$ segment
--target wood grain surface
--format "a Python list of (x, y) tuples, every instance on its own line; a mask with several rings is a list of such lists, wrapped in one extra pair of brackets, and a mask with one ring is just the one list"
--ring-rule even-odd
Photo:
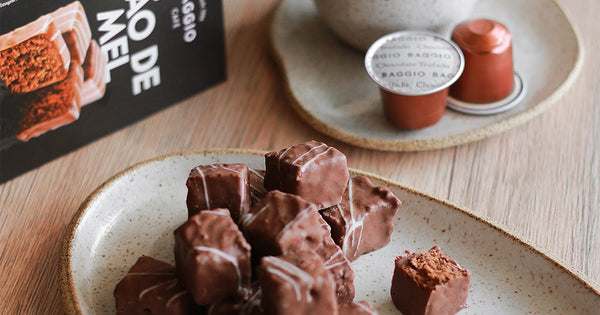
[(385, 153), (353, 147), (317, 133), (301, 120), (290, 107), (285, 95), (278, 71), (269, 52), (267, 40), (269, 20), (276, 1), (245, 1), (224, 1), (228, 68), (228, 78), (226, 82), (97, 141), (0, 186), (0, 314), (55, 314), (63, 312), (58, 285), (58, 261), (61, 243), (66, 227), (80, 204), (95, 188), (117, 172), (137, 162), (160, 155), (178, 151), (211, 147), (241, 147), (270, 150), (314, 139), (337, 147), (348, 156), (350, 166), (378, 174), (475, 210), (545, 248), (558, 258), (580, 270), (594, 281), (600, 282), (600, 46), (599, 0), (559, 1), (573, 20), (586, 52), (584, 69), (571, 90), (550, 110), (526, 124), (500, 135), (478, 142), (449, 149), (410, 153)]

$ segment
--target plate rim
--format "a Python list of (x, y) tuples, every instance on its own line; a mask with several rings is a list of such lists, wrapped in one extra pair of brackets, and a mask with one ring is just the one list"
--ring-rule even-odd
[(549, 109), (570, 89), (579, 75), (583, 67), (585, 56), (585, 52), (579, 32), (570, 15), (556, 0), (549, 0), (565, 17), (570, 26), (577, 44), (577, 55), (573, 67), (567, 76), (553, 92), (532, 107), (526, 110), (486, 126), (449, 136), (412, 140), (383, 140), (361, 136), (347, 132), (336, 126), (328, 123), (321, 119), (300, 102), (293, 92), (282, 57), (275, 46), (275, 32), (274, 21), (280, 13), (283, 4), (291, 0), (284, 0), (279, 3), (270, 16), (269, 39), (269, 49), (283, 80), (284, 92), (292, 107), (303, 120), (316, 130), (335, 139), (360, 147), (376, 150), (394, 152), (421, 151), (451, 147), (477, 141), (500, 134), (525, 123)]
[[(237, 148), (207, 148), (203, 149), (182, 151), (159, 156), (136, 163), (115, 174), (101, 184), (91, 193), (86, 198), (75, 213), (65, 232), (60, 250), (59, 267), (59, 283), (63, 305), (67, 314), (83, 314), (80, 303), (76, 295), (75, 286), (71, 271), (71, 250), (75, 235), (80, 226), (81, 220), (86, 213), (88, 206), (92, 202), (112, 184), (125, 175), (145, 165), (175, 157), (181, 157), (193, 155), (212, 154), (236, 154), (260, 156), (268, 152), (264, 150)], [(379, 175), (353, 168), (348, 168), (352, 173), (373, 178), (389, 186), (414, 194), (452, 209), (470, 217), (503, 234), (537, 254), (568, 274), (579, 282), (590, 292), (600, 297), (600, 285), (581, 272), (560, 259), (541, 246), (533, 242), (506, 226), (483, 215), (475, 213), (470, 209), (399, 183)]]

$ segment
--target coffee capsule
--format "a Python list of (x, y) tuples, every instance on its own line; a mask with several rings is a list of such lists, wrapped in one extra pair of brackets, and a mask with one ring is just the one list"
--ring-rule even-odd
[(389, 34), (379, 39), (371, 45), (365, 56), (365, 65), (367, 73), (379, 87), (385, 116), (392, 124), (401, 129), (420, 129), (438, 123), (445, 111), (449, 87), (458, 79), (464, 69), (464, 58), (459, 48), (453, 43), (436, 34), (419, 31), (403, 31)]
[(458, 24), (452, 34), (452, 39), (462, 50), (465, 60), (465, 68), (463, 73), (450, 90), (450, 97), (448, 106), (458, 111), (470, 114), (493, 114), (507, 110), (515, 106), (524, 97), (525, 85), (520, 76), (514, 71), (512, 49), (512, 35), (505, 26), (495, 21), (484, 19), (479, 19)]

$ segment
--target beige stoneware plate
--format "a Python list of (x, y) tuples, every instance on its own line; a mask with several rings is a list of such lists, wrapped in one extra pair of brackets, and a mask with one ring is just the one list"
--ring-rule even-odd
[(521, 103), (507, 112), (489, 116), (472, 116), (448, 110), (442, 119), (433, 126), (416, 131), (401, 131), (394, 128), (384, 118), (377, 86), (372, 82), (364, 69), (364, 54), (350, 47), (334, 36), (318, 18), (316, 8), (312, 0), (285, 0), (278, 8), (274, 16), (271, 28), (272, 49), (280, 67), (292, 105), (299, 115), (317, 130), (345, 142), (367, 148), (390, 151), (403, 151), (424, 150), (452, 146), (478, 140), (506, 131), (527, 121), (546, 110), (567, 91), (573, 83), (583, 64), (583, 48), (569, 19), (557, 3), (552, 0), (480, 0), (469, 18), (490, 18), (505, 24), (513, 34), (515, 67), (527, 85), (527, 93)]
[[(578, 272), (558, 262), (542, 250), (530, 244), (499, 226), (464, 209), (374, 175), (352, 170), (354, 174), (364, 174), (378, 184), (386, 185), (404, 202), (395, 220), (395, 229), (390, 244), (382, 249), (363, 256), (353, 263), (357, 300), (367, 299), (383, 314), (397, 313), (389, 296), (394, 257), (406, 251), (425, 250), (436, 245), (472, 272), (472, 282), (468, 299), (468, 307), (459, 314), (511, 314), (532, 312), (538, 314), (585, 314), (600, 311), (600, 291), (598, 285), (592, 283)], [(115, 305), (112, 293), (116, 284), (140, 255), (148, 255), (173, 263), (173, 230), (186, 220), (187, 213), (185, 201), (187, 190), (185, 184), (189, 171), (199, 164), (243, 162), (254, 168), (264, 168), (264, 152), (227, 149), (216, 149), (170, 155), (140, 163), (114, 176), (88, 197), (76, 214), (66, 234), (61, 261), (61, 288), (68, 313), (105, 314), (114, 313)]]

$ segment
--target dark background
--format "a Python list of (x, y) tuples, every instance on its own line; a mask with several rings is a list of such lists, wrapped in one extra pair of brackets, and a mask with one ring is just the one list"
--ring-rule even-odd
[[(181, 0), (148, 1), (143, 9), (151, 9), (156, 17), (156, 23), (153, 33), (147, 38), (139, 42), (128, 39), (129, 55), (155, 44), (158, 44), (159, 56), (156, 64), (160, 67), (161, 84), (145, 91), (134, 97), (132, 93), (131, 79), (134, 74), (128, 63), (111, 71), (111, 81), (107, 86), (104, 98), (94, 103), (82, 107), (79, 119), (70, 124), (44, 134), (27, 142), (18, 142), (0, 151), (0, 183), (4, 182), (112, 132), (226, 79), (222, 3), (218, 0), (194, 1), (195, 7), (197, 37), (192, 43), (186, 43), (183, 39), (183, 30), (179, 28), (172, 31), (171, 9), (175, 7), (181, 8)], [(73, 0), (20, 0), (10, 5), (0, 8), (0, 34), (7, 33), (63, 6), (70, 4)], [(100, 23), (96, 19), (96, 13), (106, 11), (120, 9), (127, 10), (129, 4), (124, 0), (81, 0), (92, 31), (92, 39), (98, 40), (101, 34), (98, 30)], [(206, 18), (202, 23), (198, 19), (200, 12), (200, 2), (206, 2)], [(128, 23), (125, 12), (115, 23)], [(126, 29), (114, 37), (115, 38), (127, 33)]]

